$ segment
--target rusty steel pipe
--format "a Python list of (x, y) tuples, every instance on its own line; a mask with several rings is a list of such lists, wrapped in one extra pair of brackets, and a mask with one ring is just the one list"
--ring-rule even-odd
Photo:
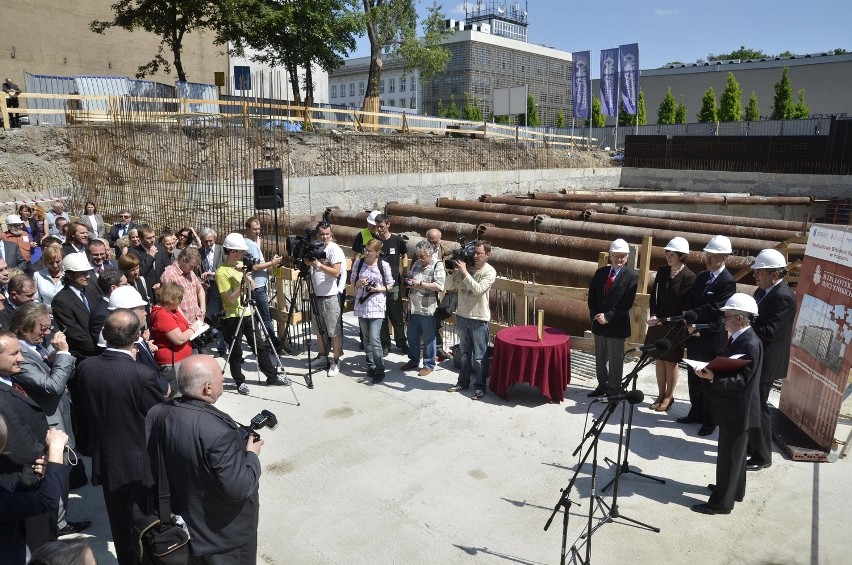
[[(469, 240), (475, 237), (475, 224), (446, 221), (438, 221), (431, 219), (393, 215), (389, 215), (390, 222), (394, 232), (410, 231), (424, 235), (430, 229), (440, 229), (444, 240), (456, 240), (462, 236)], [(336, 208), (328, 208), (324, 215), (325, 219), (336, 226), (341, 225), (355, 227), (359, 230), (368, 225), (366, 219), (368, 214), (364, 212), (343, 212)]]
[(715, 204), (720, 205), (733, 204), (748, 205), (797, 206), (810, 206), (813, 202), (813, 197), (777, 196), (762, 196), (727, 194), (660, 194), (653, 191), (639, 192), (622, 192), (603, 191), (599, 192), (561, 193), (539, 192), (533, 193), (534, 199), (576, 202), (592, 201), (597, 203), (620, 204), (646, 203), (667, 204)]
[(552, 200), (538, 200), (526, 197), (500, 196), (482, 195), (479, 201), (491, 203), (516, 205), (539, 208), (543, 210), (591, 210), (602, 213), (676, 220), (690, 222), (752, 227), (762, 228), (770, 224), (773, 228), (798, 232), (806, 231), (809, 225), (808, 221), (774, 220), (769, 220), (761, 218), (674, 211), (645, 208), (634, 208), (624, 205), (620, 206), (589, 203), (563, 202)]
[[(554, 219), (547, 216), (536, 216), (537, 231), (577, 236), (593, 236), (599, 238), (611, 239), (622, 238), (631, 243), (641, 243), (643, 237), (648, 236), (654, 238), (655, 242), (664, 244), (675, 237), (684, 237), (688, 242), (691, 249), (702, 249), (710, 239), (706, 234), (698, 234), (638, 227), (601, 224), (560, 219)], [(738, 238), (730, 238), (733, 249), (734, 255), (757, 255), (761, 250), (769, 248), (776, 248), (779, 243), (765, 240)]]
[(472, 201), (462, 201), (443, 198), (438, 200), (438, 207), (471, 210), (480, 210), (492, 213), (527, 215), (545, 214), (553, 218), (631, 226), (683, 231), (693, 233), (703, 233), (710, 236), (717, 235), (771, 240), (779, 242), (802, 235), (798, 232), (768, 228), (749, 228), (729, 225), (709, 224), (614, 214), (608, 214), (591, 211), (557, 210), (546, 210), (536, 207)]
[(478, 211), (460, 210), (449, 209), (418, 205), (405, 205), (389, 201), (386, 206), (386, 214), (406, 217), (410, 216), (450, 222), (465, 222), (473, 224), (477, 224), (483, 221), (487, 221), (499, 227), (518, 229), (531, 229), (534, 215), (522, 216), (510, 214), (484, 214)]

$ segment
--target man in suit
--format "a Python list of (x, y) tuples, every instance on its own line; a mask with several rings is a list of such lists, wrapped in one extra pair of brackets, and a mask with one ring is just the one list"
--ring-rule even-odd
[(102, 332), (108, 346), (103, 354), (79, 362), (76, 374), (80, 381), (81, 408), (87, 419), (93, 440), (92, 485), (102, 485), (105, 502), (119, 563), (123, 565), (139, 563), (131, 533), (132, 503), (145, 493), (145, 488), (150, 482), (149, 464), (145, 450), (145, 416), (151, 408), (165, 399), (157, 381), (158, 373), (135, 362), (135, 345), (140, 333), (141, 325), (136, 314), (127, 309), (117, 309), (108, 315)]
[(140, 275), (145, 278), (146, 285), (152, 291), (160, 287), (160, 279), (165, 269), (171, 262), (171, 257), (163, 246), (157, 243), (155, 231), (149, 225), (143, 225), (138, 228), (140, 239), (140, 245), (136, 247), (130, 248), (129, 252), (134, 254), (140, 261)]
[(606, 394), (614, 395), (620, 392), (622, 384), (624, 345), (631, 332), (629, 314), (634, 302), (638, 284), (638, 276), (634, 270), (626, 266), (630, 252), (627, 242), (622, 239), (616, 239), (611, 244), (609, 252), (610, 266), (600, 268), (594, 274), (589, 287), (588, 303), (595, 343), (596, 374), (598, 386), (586, 396), (597, 397)]
[(91, 309), (100, 298), (100, 293), (91, 282), (91, 273), (92, 267), (88, 262), (85, 254), (77, 253), (72, 253), (63, 258), (62, 264), (64, 269), (63, 282), (64, 286), (54, 297), (51, 303), (55, 319), (60, 328), (66, 335), (71, 353), (79, 360), (96, 354), (96, 350), (89, 331)]
[(25, 260), (18, 245), (11, 241), (3, 240), (0, 249), (0, 259), (4, 260), (10, 269), (15, 268), (21, 269), (25, 271), (30, 271), (30, 264)]
[(9, 280), (7, 286), (8, 297), (5, 302), (3, 309), (0, 313), (0, 327), (11, 330), (12, 319), (17, 309), (26, 304), (34, 301), (37, 290), (35, 281), (26, 274), (19, 274)]
[(87, 255), (89, 262), (92, 266), (92, 280), (96, 282), (103, 272), (108, 269), (118, 269), (117, 262), (108, 259), (108, 250), (105, 241), (101, 239), (91, 239), (87, 246)]
[[(223, 249), (221, 245), (216, 244), (217, 233), (211, 228), (205, 227), (200, 230), (201, 247), (200, 251), (201, 257), (201, 264), (198, 274), (206, 294), (206, 315), (208, 320), (215, 322), (223, 310), (222, 300), (215, 282), (215, 271), (223, 262)], [(216, 348), (223, 357), (226, 350), (226, 345), (217, 323), (214, 323), (214, 330), (218, 335)]]
[[(704, 248), (706, 270), (698, 274), (690, 292), (686, 297), (685, 304), (687, 311), (693, 312), (694, 324), (705, 324), (709, 326), (697, 332), (690, 327), (691, 338), (686, 343), (688, 359), (701, 361), (710, 361), (724, 349), (726, 337), (725, 328), (721, 318), (721, 308), (736, 291), (736, 282), (732, 274), (725, 268), (725, 262), (732, 251), (730, 240), (726, 236), (717, 235), (712, 238)], [(686, 424), (693, 423), (702, 423), (697, 435), (704, 436), (711, 434), (716, 429), (705, 404), (704, 394), (708, 385), (706, 380), (699, 377), (692, 368), (688, 368), (688, 384), (691, 407), (687, 416), (677, 418), (677, 422)]]
[(85, 223), (77, 220), (71, 223), (67, 229), (68, 237), (62, 246), (63, 256), (73, 253), (78, 253), (85, 254), (87, 250), (89, 242), (88, 227)]
[(108, 237), (109, 241), (112, 246), (115, 246), (117, 240), (128, 235), (128, 232), (132, 229), (137, 228), (140, 226), (132, 220), (132, 211), (124, 209), (118, 213), (119, 222), (112, 225)]
[[(181, 365), (178, 380), (181, 396), (173, 402), (153, 407), (147, 416), (148, 450), (152, 463), (159, 439), (166, 466), (171, 494), (172, 511), (183, 517), (190, 531), (190, 546), (193, 557), (210, 565), (252, 565), (256, 562), (259, 501), (259, 481), (261, 473), (259, 454), (263, 441), (250, 435), (246, 438), (228, 415), (212, 406), (223, 393), (224, 377), (215, 359), (207, 354), (188, 357)], [(153, 429), (161, 410), (169, 410), (161, 429)]]
[(764, 362), (760, 376), (760, 427), (749, 429), (748, 452), (751, 456), (747, 461), (747, 471), (757, 471), (771, 466), (772, 446), (772, 420), (768, 399), (774, 380), (786, 378), (789, 362), (792, 331), (796, 308), (796, 296), (784, 280), (784, 276), (787, 272), (787, 261), (781, 253), (773, 249), (766, 249), (759, 253), (752, 267), (758, 288), (753, 295), (758, 307), (758, 315), (752, 324), (753, 331), (762, 342), (764, 351)]
[(692, 506), (692, 510), (704, 514), (730, 514), (735, 502), (741, 502), (745, 494), (746, 472), (746, 449), (749, 429), (759, 424), (760, 416), (758, 383), (764, 356), (762, 343), (750, 326), (751, 320), (758, 312), (757, 304), (750, 295), (735, 292), (720, 309), (723, 313), (723, 323), (730, 337), (721, 357), (742, 356), (739, 358), (750, 362), (737, 370), (715, 372), (706, 368), (697, 372), (697, 376), (708, 383), (706, 394), (707, 408), (720, 429), (719, 434), (715, 484), (711, 488), (711, 495), (707, 503)]
[(119, 269), (112, 268), (104, 270), (97, 280), (96, 284), (101, 294), (101, 298), (96, 301), (91, 309), (89, 321), (89, 332), (93, 342), (98, 349), (98, 353), (102, 353), (103, 347), (100, 343), (100, 336), (102, 328), (109, 311), (109, 300), (111, 295), (118, 287), (127, 285), (126, 277)]

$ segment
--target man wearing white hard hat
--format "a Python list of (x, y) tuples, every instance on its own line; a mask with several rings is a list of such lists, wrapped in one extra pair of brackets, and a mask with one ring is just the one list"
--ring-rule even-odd
[[(133, 312), (139, 320), (141, 325), (141, 331), (136, 346), (136, 361), (149, 368), (156, 370), (160, 376), (158, 381), (163, 392), (170, 395), (170, 384), (163, 374), (160, 366), (156, 361), (154, 355), (157, 349), (150, 341), (150, 332), (147, 325), (147, 309), (148, 303), (134, 287), (125, 285), (117, 288), (110, 294), (107, 307), (109, 312), (119, 309), (127, 309)], [(101, 333), (98, 345), (106, 348), (106, 343)]]
[[(736, 291), (736, 282), (733, 275), (725, 268), (725, 263), (732, 250), (730, 239), (720, 234), (712, 238), (704, 248), (706, 270), (698, 274), (690, 292), (685, 301), (685, 315), (689, 314), (692, 324), (700, 324), (708, 326), (696, 332), (690, 325), (689, 330), (692, 336), (686, 343), (688, 358), (700, 361), (710, 361), (724, 348), (727, 337), (722, 319), (721, 308)], [(693, 423), (702, 424), (697, 435), (706, 436), (714, 432), (715, 426), (706, 407), (704, 395), (708, 383), (696, 375), (692, 368), (688, 368), (689, 395), (691, 407), (686, 416), (677, 418), (677, 422), (686, 424)]]
[(70, 351), (78, 361), (84, 358), (98, 354), (89, 331), (91, 309), (95, 306), (100, 298), (100, 293), (92, 282), (92, 266), (89, 262), (85, 253), (71, 253), (63, 258), (62, 263), (64, 274), (62, 280), (63, 287), (54, 297), (51, 303), (54, 318), (60, 328), (66, 335)]
[(593, 397), (618, 394), (621, 389), (621, 382), (623, 370), (624, 345), (631, 332), (629, 315), (634, 303), (638, 282), (638, 276), (634, 270), (626, 266), (630, 251), (627, 241), (617, 238), (611, 244), (609, 252), (609, 266), (598, 269), (591, 280), (588, 296), (588, 303), (595, 343), (596, 374), (598, 383), (597, 387), (586, 396)]
[(37, 242), (33, 242), (28, 234), (24, 229), (24, 223), (18, 214), (8, 214), (5, 221), (7, 228), (0, 236), (4, 241), (16, 244), (24, 261), (29, 263), (31, 259), (31, 249), (37, 245)]
[(789, 363), (791, 339), (796, 307), (796, 296), (784, 279), (787, 272), (787, 262), (785, 257), (776, 249), (766, 249), (759, 253), (752, 267), (758, 288), (753, 295), (758, 307), (758, 317), (752, 324), (752, 328), (763, 344), (764, 352), (764, 362), (760, 376), (759, 386), (761, 414), (760, 427), (749, 430), (747, 470), (757, 471), (771, 466), (772, 446), (772, 417), (769, 409), (768, 398), (773, 381), (786, 378)]
[(696, 372), (697, 376), (707, 383), (706, 400), (712, 418), (719, 428), (715, 484), (711, 486), (711, 494), (707, 503), (692, 506), (692, 510), (704, 514), (730, 514), (735, 502), (741, 502), (745, 496), (746, 473), (746, 452), (749, 429), (758, 425), (760, 420), (759, 394), (758, 387), (764, 354), (761, 341), (750, 326), (752, 320), (758, 313), (758, 307), (753, 297), (743, 293), (734, 293), (720, 309), (723, 313), (723, 323), (730, 337), (720, 356), (749, 362), (736, 369), (715, 371), (705, 368)]

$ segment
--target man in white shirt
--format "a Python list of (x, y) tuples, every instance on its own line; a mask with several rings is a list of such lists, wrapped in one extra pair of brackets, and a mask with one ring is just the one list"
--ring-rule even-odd
[(323, 250), (327, 257), (321, 261), (317, 259), (305, 263), (311, 267), (311, 277), (313, 289), (313, 300), (314, 316), (318, 323), (317, 332), (318, 362), (328, 357), (326, 338), (331, 338), (333, 360), (328, 363), (328, 376), (336, 376), (339, 372), (339, 359), (342, 353), (342, 322), (340, 304), (338, 297), (340, 290), (340, 282), (345, 256), (341, 248), (333, 240), (331, 224), (324, 221), (317, 224), (317, 239), (324, 244)]

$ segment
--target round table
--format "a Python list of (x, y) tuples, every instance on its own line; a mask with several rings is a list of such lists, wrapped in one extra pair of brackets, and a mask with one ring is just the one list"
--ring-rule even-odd
[(570, 381), (570, 337), (563, 331), (548, 327), (544, 328), (542, 341), (538, 342), (536, 325), (508, 327), (499, 331), (495, 337), (494, 349), (491, 363), (489, 388), (499, 396), (505, 399), (512, 386), (518, 383), (528, 383), (540, 390), (543, 395), (552, 401), (561, 402), (564, 398), (564, 392)]

